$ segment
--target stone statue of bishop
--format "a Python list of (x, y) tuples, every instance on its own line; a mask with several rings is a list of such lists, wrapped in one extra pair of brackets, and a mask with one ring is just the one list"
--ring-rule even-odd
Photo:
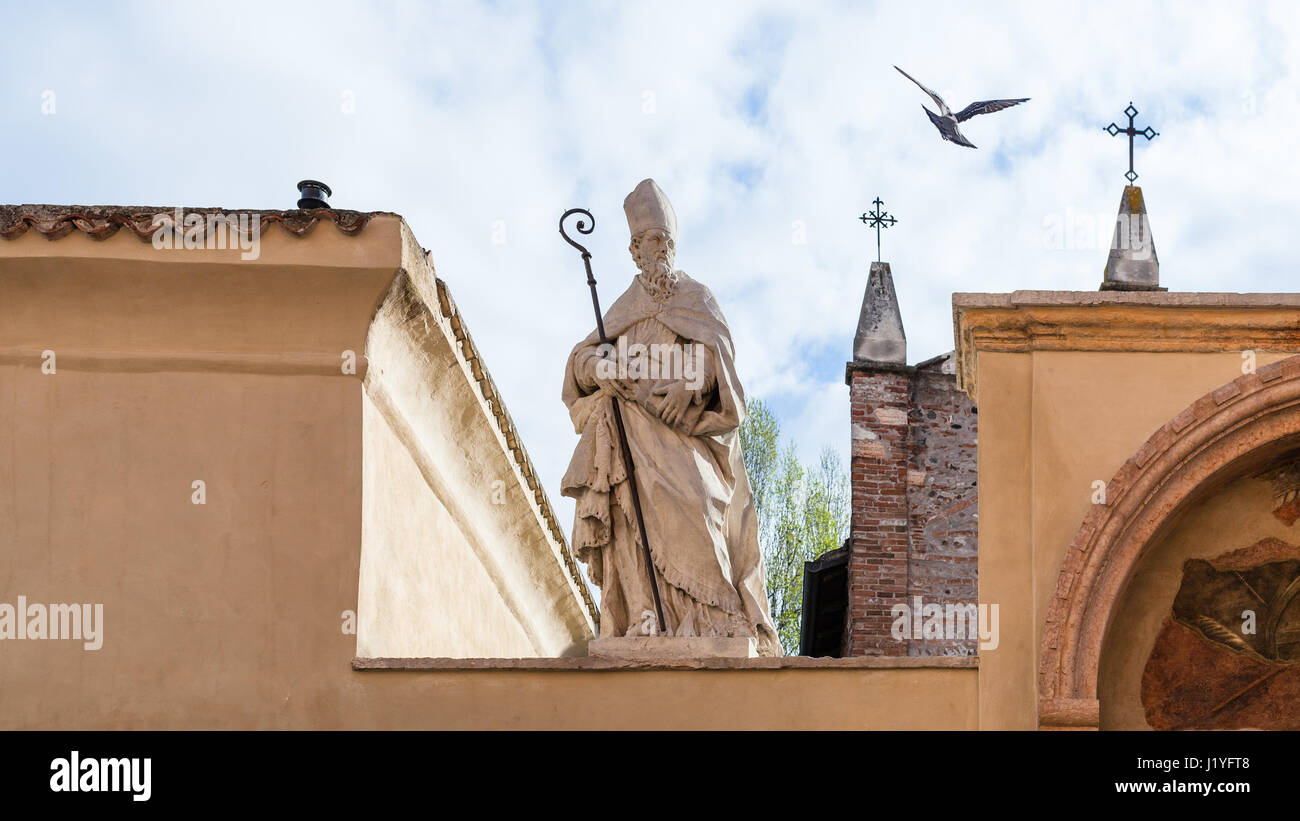
[(562, 396), (580, 439), (562, 483), (562, 494), (577, 500), (572, 545), (601, 591), (600, 638), (631, 637), (657, 633), (654, 603), (610, 398), (620, 402), (666, 624), (661, 636), (754, 638), (760, 655), (781, 655), (770, 615), (753, 501), (737, 430), (746, 415), (743, 392), (736, 373), (732, 340), (724, 317), (710, 289), (673, 267), (677, 232), (675, 212), (656, 182), (646, 178), (623, 202), (631, 234), (630, 252), (640, 272), (603, 317), (609, 344), (603, 346), (596, 330), (574, 348), (567, 361)]

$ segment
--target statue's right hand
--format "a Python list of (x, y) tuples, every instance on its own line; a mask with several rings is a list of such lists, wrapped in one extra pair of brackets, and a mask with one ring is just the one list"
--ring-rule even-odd
[(635, 400), (635, 394), (624, 380), (617, 378), (617, 369), (612, 360), (602, 360), (598, 355), (587, 358), (585, 364), (587, 372), (585, 375), (587, 383), (595, 385), (597, 390), (603, 390), (608, 393), (630, 401)]
[(602, 389), (611, 394), (622, 398), (629, 401), (635, 401), (635, 394), (625, 381), (617, 378), (604, 378), (597, 373), (592, 380), (596, 385), (598, 390)]

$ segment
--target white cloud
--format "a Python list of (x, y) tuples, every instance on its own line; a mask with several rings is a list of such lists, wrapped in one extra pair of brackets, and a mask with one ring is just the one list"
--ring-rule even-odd
[[(824, 442), (848, 455), (847, 400), (842, 381), (875, 237), (856, 219), (879, 194), (900, 222), (884, 234), (914, 363), (952, 348), (950, 293), (1033, 288), (1096, 290), (1106, 251), (1048, 249), (1043, 222), (1053, 214), (1113, 214), (1124, 180), (1126, 145), (1101, 131), (1132, 100), (1161, 135), (1136, 151), (1165, 283), (1173, 290), (1288, 290), (1296, 278), (1290, 248), (1300, 171), (1293, 140), (1300, 122), (1298, 21), (1289, 4), (947, 4), (736, 3), (444, 5), (137, 4), (126, 9), (9, 10), (0, 34), (6, 167), (0, 199), (28, 202), (289, 207), (300, 177), (323, 179), (334, 187), (336, 207), (402, 212), (450, 285), (562, 516), (572, 515), (557, 488), (575, 439), (558, 394), (564, 356), (593, 326), (580, 260), (555, 232), (559, 213), (575, 204), (594, 210), (598, 227), (590, 242), (604, 305), (610, 305), (632, 275), (621, 199), (642, 177), (654, 176), (674, 201), (682, 228), (678, 262), (716, 292), (731, 323), (747, 390), (791, 411), (783, 421), (810, 461)], [(977, 152), (943, 143), (920, 109), (926, 97), (890, 67), (895, 63), (941, 93), (953, 107), (996, 96), (1030, 96), (1030, 103), (964, 124)], [(58, 92), (58, 115), (40, 115), (41, 93)], [(495, 221), (505, 222), (507, 244), (491, 244)], [(356, 114), (340, 112), (343, 91), (354, 93)], [(790, 241), (796, 219), (806, 227), (807, 244)]]

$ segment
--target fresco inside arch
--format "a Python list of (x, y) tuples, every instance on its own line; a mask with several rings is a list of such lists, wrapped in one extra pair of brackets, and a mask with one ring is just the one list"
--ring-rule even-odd
[[(1184, 562), (1181, 583), (1169, 615), (1161, 629), (1142, 675), (1141, 696), (1148, 724), (1155, 729), (1300, 729), (1300, 547), (1271, 537), (1245, 548), (1228, 551), (1210, 559), (1191, 559)], [(1300, 517), (1300, 460), (1292, 457), (1258, 475), (1272, 484), (1273, 515), (1289, 527)]]

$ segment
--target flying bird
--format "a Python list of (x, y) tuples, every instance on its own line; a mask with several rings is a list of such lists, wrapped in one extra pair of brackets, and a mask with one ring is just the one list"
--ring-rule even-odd
[(995, 112), (1029, 100), (1030, 98), (981, 101), (972, 103), (955, 115), (937, 94), (923, 85), (900, 68), (893, 66), (902, 74), (918, 86), (933, 100), (941, 112), (937, 114), (922, 106), (931, 121), (940, 132), (943, 139), (965, 147), (978, 148), (960, 133), (957, 124), (965, 121), (977, 115)]

